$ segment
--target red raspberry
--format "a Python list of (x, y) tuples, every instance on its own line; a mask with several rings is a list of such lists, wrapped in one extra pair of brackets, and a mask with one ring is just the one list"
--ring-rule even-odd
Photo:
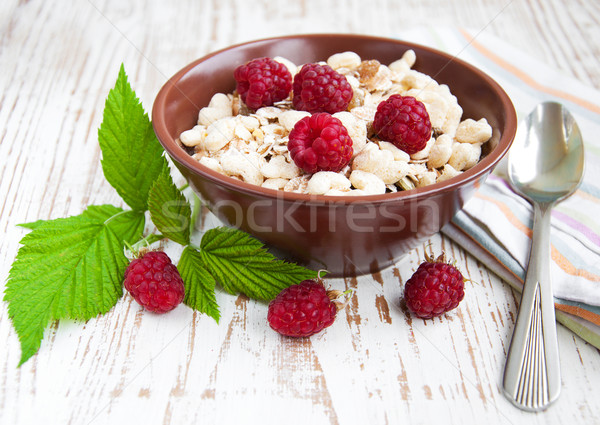
[(296, 110), (304, 110), (312, 113), (319, 112), (327, 112), (331, 114), (346, 110), (353, 96), (353, 92), (352, 88), (344, 76), (340, 74), (327, 65), (311, 64), (305, 64), (295, 76), (293, 84), (293, 105)]
[(353, 153), (353, 143), (346, 129), (340, 120), (327, 113), (316, 113), (297, 122), (289, 135), (288, 149), (292, 158), (298, 167), (302, 169), (307, 173), (314, 173), (318, 171), (339, 171), (349, 163)]
[(426, 261), (421, 264), (417, 270), (407, 282), (404, 289), (404, 299), (409, 310), (419, 318), (427, 319), (438, 316), (457, 307), (460, 302), (464, 297), (464, 279), (460, 271), (452, 265), (445, 262), (443, 254), (435, 260), (426, 255)]
[(378, 105), (373, 124), (373, 128), (380, 139), (393, 143), (395, 146), (409, 154), (415, 153), (423, 149), (426, 145), (431, 136), (432, 128), (429, 115), (423, 103), (410, 96), (403, 96), (395, 94), (391, 96), (385, 101), (382, 102)]
[(161, 251), (152, 251), (144, 254), (141, 258), (135, 259), (130, 263), (125, 272), (125, 278), (124, 285), (137, 302), (147, 310), (157, 313), (164, 313), (174, 309), (177, 305), (181, 303), (184, 297), (184, 286), (183, 281), (175, 265), (174, 266), (167, 254)]
[(339, 291), (326, 291), (321, 280), (305, 280), (281, 291), (269, 304), (267, 320), (271, 328), (283, 335), (294, 337), (307, 337), (319, 332), (334, 323), (337, 310), (336, 304), (330, 299), (330, 295), (337, 298)]
[(269, 58), (265, 58), (255, 59), (247, 63), (236, 68), (234, 72), (234, 77), (237, 83), (236, 89), (244, 103), (251, 109), (258, 109), (264, 106), (270, 106), (279, 101), (286, 99), (290, 92), (292, 85), (292, 76), (286, 66)]

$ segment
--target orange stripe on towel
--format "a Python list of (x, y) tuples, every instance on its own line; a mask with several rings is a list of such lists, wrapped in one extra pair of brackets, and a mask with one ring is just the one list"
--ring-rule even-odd
[(575, 193), (575, 195), (574, 195), (586, 200), (597, 203), (600, 203), (600, 199), (588, 193), (587, 193), (580, 189), (578, 189)]
[[(600, 277), (585, 270), (577, 268), (552, 245), (551, 246), (551, 256), (553, 261), (566, 273), (573, 276), (581, 277), (594, 282), (600, 282)], [(492, 203), (497, 206), (510, 223), (516, 228), (521, 231), (531, 239), (532, 234), (532, 230), (520, 221), (513, 213), (507, 205), (493, 198), (489, 197), (477, 192), (475, 196), (479, 198)]]
[(551, 244), (551, 256), (553, 261), (566, 273), (573, 276), (582, 277), (590, 281), (596, 282), (600, 282), (600, 277), (585, 270), (576, 268), (572, 263), (568, 260)]
[(483, 45), (476, 41), (469, 33), (462, 29), (460, 29), (461, 34), (467, 39), (470, 44), (482, 54), (495, 63), (521, 80), (528, 85), (538, 90), (564, 99), (572, 102), (595, 113), (600, 113), (600, 106), (597, 105), (566, 92), (542, 85), (536, 81), (530, 76), (483, 46)]
[(555, 303), (556, 310), (557, 309), (567, 313), (580, 317), (596, 325), (600, 326), (600, 316), (594, 313), (579, 307), (561, 304)]
[(532, 234), (532, 230), (527, 226), (520, 221), (512, 212), (508, 206), (501, 202), (491, 197), (486, 196), (478, 192), (476, 192), (475, 196), (484, 200), (492, 203), (498, 207), (508, 220), (513, 226), (521, 231), (531, 239)]

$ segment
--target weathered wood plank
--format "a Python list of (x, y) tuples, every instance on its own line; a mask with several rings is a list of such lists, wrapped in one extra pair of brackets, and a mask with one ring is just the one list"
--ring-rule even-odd
[[(406, 254), (392, 269), (354, 279), (328, 279), (335, 289), (356, 289), (346, 310), (328, 331), (308, 340), (283, 339), (266, 326), (266, 304), (218, 292), (222, 315), (220, 324), (183, 306), (165, 317), (146, 314), (127, 296), (106, 315), (83, 324), (64, 321), (48, 328), (39, 354), (18, 370), (19, 345), (3, 302), (0, 308), (0, 340), (4, 341), (0, 357), (0, 423), (111, 423), (128, 421), (171, 424), (191, 422), (219, 423), (294, 422), (291, 412), (312, 423), (424, 423), (445, 420), (470, 423), (593, 423), (600, 415), (597, 382), (600, 372), (600, 353), (559, 327), (563, 373), (563, 393), (556, 406), (544, 414), (532, 415), (515, 410), (501, 395), (499, 381), (516, 313), (517, 299), (506, 285), (460, 248), (438, 235), (432, 238), (430, 250), (447, 252), (471, 280), (465, 299), (457, 311), (429, 322), (412, 318), (400, 300), (404, 283), (423, 258), (425, 244)], [(119, 66), (123, 61), (135, 89), (148, 110), (158, 89), (173, 72), (203, 54), (234, 43), (262, 37), (305, 32), (355, 32), (397, 37), (404, 28), (426, 25), (455, 25), (489, 32), (590, 85), (600, 88), (600, 3), (587, 1), (411, 1), (375, 0), (340, 0), (291, 2), (228, 0), (183, 1), (176, 3), (111, 0), (76, 2), (6, 0), (0, 3), (0, 219), (0, 279), (2, 288), (24, 232), (15, 223), (80, 213), (90, 203), (121, 203), (102, 175), (96, 134), (105, 96), (115, 80)], [(216, 223), (215, 217), (206, 214), (198, 225), (208, 229)], [(167, 249), (176, 257), (180, 252), (170, 245)]]

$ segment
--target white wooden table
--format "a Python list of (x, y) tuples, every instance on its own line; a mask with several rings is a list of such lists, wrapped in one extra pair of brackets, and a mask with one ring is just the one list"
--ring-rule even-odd
[[(3, 301), (0, 305), (0, 424), (230, 423), (397, 424), (401, 423), (572, 424), (600, 423), (600, 352), (562, 327), (558, 329), (563, 376), (562, 394), (557, 403), (544, 413), (524, 413), (512, 407), (501, 394), (501, 375), (516, 313), (517, 299), (506, 284), (450, 241), (439, 235), (430, 239), (435, 252), (444, 249), (475, 284), (468, 285), (466, 298), (455, 312), (431, 321), (416, 320), (399, 306), (403, 284), (423, 258), (423, 246), (414, 250), (385, 272), (353, 279), (328, 280), (334, 289), (356, 288), (349, 307), (327, 331), (304, 341), (282, 338), (266, 326), (266, 304), (217, 292), (222, 315), (220, 324), (183, 306), (163, 317), (145, 313), (126, 296), (107, 315), (82, 323), (63, 321), (48, 328), (39, 353), (18, 369), (20, 347)], [(119, 203), (119, 197), (103, 178), (97, 136), (105, 96), (114, 83), (121, 61), (147, 110), (165, 79), (193, 59), (233, 43), (270, 36), (306, 32), (355, 32), (394, 37), (403, 28), (421, 25), (455, 25), (489, 32), (592, 86), (600, 88), (600, 3), (596, 0), (501, 0), (431, 2), (382, 0), (367, 1), (188, 0), (179, 2), (118, 0), (62, 1), (58, 0), (0, 1), (0, 284), (2, 288), (24, 232), (16, 223), (80, 213), (88, 204)], [(210, 215), (204, 226), (216, 224)]]

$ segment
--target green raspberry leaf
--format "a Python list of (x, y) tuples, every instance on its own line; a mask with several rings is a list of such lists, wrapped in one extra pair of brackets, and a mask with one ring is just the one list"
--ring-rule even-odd
[(159, 175), (150, 189), (148, 203), (152, 221), (162, 234), (175, 242), (187, 246), (190, 242), (190, 230), (191, 208), (189, 203), (181, 192), (174, 184), (170, 175), (169, 170), (166, 170)]
[(45, 328), (50, 321), (66, 318), (86, 320), (109, 311), (122, 295), (123, 274), (128, 262), (123, 252), (123, 241), (132, 242), (141, 236), (144, 225), (144, 214), (139, 212), (125, 211), (112, 205), (91, 206), (80, 215), (35, 223), (34, 230), (22, 238), (21, 247), (11, 268), (4, 293), (4, 300), (8, 302), (8, 310), (21, 344), (22, 354), (19, 366), (29, 359), (39, 349)]
[[(99, 221), (106, 221), (106, 225), (117, 235), (122, 247), (124, 241), (130, 244), (138, 240), (142, 237), (145, 225), (145, 219), (144, 212), (140, 211), (123, 210), (112, 205), (93, 206), (93, 205), (88, 207), (84, 213), (86, 216)], [(109, 218), (105, 219), (109, 213)]]
[(135, 93), (128, 82), (127, 76), (122, 65), (115, 86), (109, 93), (105, 105), (103, 120), (98, 132), (98, 136), (103, 158), (101, 162), (105, 177), (123, 199), (133, 210), (142, 211), (147, 210), (148, 194), (154, 181), (168, 166), (163, 154), (163, 149), (157, 139), (149, 119)]
[(177, 267), (184, 282), (185, 290), (185, 297), (183, 302), (190, 307), (208, 315), (214, 319), (218, 324), (220, 317), (219, 307), (216, 301), (215, 292), (215, 280), (211, 275), (204, 267), (200, 253), (195, 249), (188, 246), (183, 251), (179, 261)]
[(29, 229), (29, 230), (33, 230), (39, 226), (47, 222), (46, 220), (37, 220), (33, 222), (32, 222), (17, 224), (17, 226), (18, 226)]
[(317, 277), (317, 272), (278, 259), (266, 251), (262, 243), (244, 232), (232, 228), (218, 227), (209, 230), (203, 235), (200, 254), (204, 263), (209, 271), (227, 292), (234, 294), (241, 292), (252, 298), (263, 300), (271, 300), (283, 289), (300, 281)]

